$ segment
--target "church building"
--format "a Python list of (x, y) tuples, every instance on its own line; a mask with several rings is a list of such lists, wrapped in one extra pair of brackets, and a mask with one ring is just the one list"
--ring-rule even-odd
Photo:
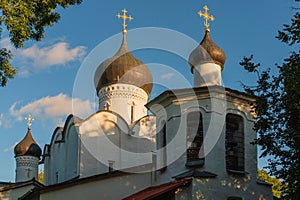
[[(66, 200), (82, 199), (141, 200), (192, 200), (196, 199), (219, 200), (273, 200), (271, 185), (257, 179), (257, 146), (250, 144), (258, 134), (253, 130), (254, 122), (254, 114), (251, 110), (251, 104), (255, 103), (255, 97), (222, 86), (222, 73), (226, 59), (226, 54), (210, 37), (209, 21), (213, 21), (214, 17), (208, 13), (208, 7), (204, 5), (204, 11), (197, 13), (205, 19), (204, 37), (197, 48), (192, 49), (186, 67), (190, 69), (194, 79), (193, 88), (181, 88), (165, 91), (149, 101), (153, 85), (153, 78), (149, 68), (132, 54), (126, 41), (127, 29), (127, 20), (132, 20), (125, 9), (117, 16), (123, 20), (123, 37), (119, 50), (111, 57), (99, 64), (94, 76), (95, 90), (99, 99), (97, 111), (84, 120), (71, 114), (67, 118), (63, 127), (57, 127), (54, 131), (50, 142), (44, 146), (43, 153), (31, 135), (31, 116), (28, 117), (28, 129), (25, 138), (15, 146), (16, 172), (16, 183), (0, 183), (0, 199), (45, 200), (61, 199)], [(44, 184), (37, 182), (38, 164), (44, 164)]]

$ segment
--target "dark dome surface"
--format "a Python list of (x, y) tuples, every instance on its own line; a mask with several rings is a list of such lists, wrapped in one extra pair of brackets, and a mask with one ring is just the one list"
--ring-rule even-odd
[(15, 156), (20, 156), (25, 155), (34, 156), (39, 158), (41, 156), (42, 152), (41, 148), (38, 145), (34, 140), (32, 137), (30, 130), (29, 128), (25, 137), (24, 137), (22, 141), (21, 141), (15, 146), (14, 151)]
[(193, 50), (189, 57), (189, 65), (193, 68), (198, 65), (200, 64), (209, 63), (213, 62), (221, 66), (221, 70), (223, 70), (226, 59), (226, 55), (224, 51), (214, 43), (210, 36), (209, 31), (205, 30), (205, 35), (199, 46)]
[(97, 92), (97, 94), (102, 87), (117, 83), (129, 84), (134, 85), (141, 88), (149, 95), (150, 95), (153, 85), (153, 80), (152, 75), (150, 71), (146, 65), (141, 61), (135, 58), (132, 54), (128, 48), (126, 40), (126, 36), (124, 33), (123, 41), (121, 46), (117, 53), (112, 57), (106, 60), (100, 64), (95, 73), (94, 79)]

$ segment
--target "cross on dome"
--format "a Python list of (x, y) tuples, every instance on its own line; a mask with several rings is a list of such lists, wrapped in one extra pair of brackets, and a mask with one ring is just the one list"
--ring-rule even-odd
[(35, 120), (33, 119), (35, 118), (31, 118), (33, 117), (29, 114), (26, 118), (25, 116), (25, 120), (27, 120), (28, 129), (30, 129), (32, 124), (30, 123)]
[[(213, 15), (209, 15), (208, 11), (209, 9), (206, 5), (202, 8), (204, 8), (204, 12), (200, 11), (198, 12), (199, 16), (204, 18), (205, 19), (204, 24), (206, 28), (204, 32), (205, 32), (204, 38), (202, 40), (199, 46), (196, 47), (192, 52), (189, 57), (189, 63), (191, 67), (192, 73), (193, 73), (198, 70), (193, 70), (202, 66), (202, 65), (207, 63), (216, 64), (220, 66), (221, 71), (223, 70), (226, 59), (226, 55), (224, 51), (216, 44), (214, 42), (211, 38), (210, 36), (209, 21), (214, 21), (215, 19)], [(205, 79), (202, 77), (207, 76), (209, 80), (213, 80), (212, 77), (211, 73), (206, 72), (202, 74), (199, 73), (199, 68), (198, 71), (194, 77), (194, 81), (197, 80), (197, 87), (206, 85), (207, 87), (207, 82), (204, 81), (203, 84), (200, 80)], [(212, 85), (221, 85), (221, 76), (222, 75), (218, 74), (217, 75), (213, 77), (219, 77), (216, 82), (212, 81)], [(219, 68), (217, 68), (216, 72), (219, 73)]]
[[(131, 20), (134, 18), (127, 14), (128, 10), (124, 9), (122, 10), (123, 14), (119, 14), (115, 15), (119, 18), (123, 19), (123, 40), (121, 45), (117, 53), (100, 64), (95, 73), (94, 79), (97, 93), (99, 97), (103, 94), (99, 94), (99, 91), (103, 88), (113, 84), (128, 84), (136, 86), (142, 89), (146, 92), (149, 98), (153, 85), (153, 80), (152, 75), (150, 71), (146, 65), (141, 61), (135, 58), (129, 49), (126, 40), (126, 34), (127, 20)], [(100, 108), (104, 109), (105, 102), (102, 103)], [(112, 111), (114, 106), (111, 106)]]
[(209, 26), (210, 25), (209, 20), (214, 21), (215, 19), (213, 15), (209, 15), (208, 11), (209, 9), (206, 5), (203, 7), (205, 11), (204, 12), (200, 11), (198, 12), (199, 16), (204, 18), (205, 20), (204, 24), (206, 28), (205, 31), (209, 31), (208, 32), (210, 31)]
[(120, 14), (119, 12), (116, 16), (120, 19), (121, 17), (123, 20), (123, 25), (122, 23), (123, 29), (122, 31), (124, 35), (125, 34), (127, 33), (126, 26), (127, 28), (127, 20), (131, 21), (133, 19), (131, 15), (128, 16), (126, 13), (129, 12), (125, 9), (122, 10), (123, 14), (124, 15), (120, 15)]

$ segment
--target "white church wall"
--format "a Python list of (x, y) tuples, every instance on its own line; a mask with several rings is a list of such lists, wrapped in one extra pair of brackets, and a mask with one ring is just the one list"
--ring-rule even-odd
[(105, 173), (109, 171), (108, 166), (109, 163), (108, 162), (104, 164), (97, 159), (91, 154), (89, 150), (84, 147), (86, 146), (81, 146), (80, 157), (80, 164), (79, 168), (80, 172), (80, 178), (83, 178), (99, 174), (101, 174)]
[[(250, 106), (246, 102), (242, 102), (239, 100), (235, 98), (230, 98), (230, 101), (228, 101), (227, 106), (227, 114), (234, 114), (242, 117), (243, 118), (244, 126), (244, 143), (245, 149), (244, 147), (245, 153), (244, 152), (245, 158), (245, 171), (251, 175), (254, 180), (256, 180), (257, 170), (257, 146), (251, 144), (257, 136), (256, 132), (253, 129), (254, 123), (254, 119), (252, 115)], [(223, 136), (224, 142), (225, 144), (225, 131)]]
[(106, 178), (95, 180), (83, 182), (79, 184), (75, 184), (68, 187), (59, 187), (50, 191), (42, 192), (40, 196), (40, 200), (51, 200), (55, 199), (74, 200), (78, 200), (87, 199), (91, 200), (106, 199), (111, 199), (111, 200), (124, 198), (141, 190), (148, 187), (151, 182), (151, 177), (150, 173), (145, 173), (141, 174), (130, 174), (119, 176), (113, 176)]
[(66, 143), (66, 157), (65, 176), (65, 180), (68, 180), (73, 178), (79, 175), (79, 169), (78, 171), (79, 165), (79, 160), (78, 162), (79, 154), (78, 148), (79, 146), (78, 127), (74, 126), (71, 126), (66, 133), (65, 137)]
[(233, 176), (229, 178), (225, 177), (221, 177), (217, 176), (219, 177), (214, 179), (196, 178), (193, 181), (193, 185), (194, 185), (192, 193), (195, 199), (226, 199), (229, 197), (239, 197), (246, 200), (258, 199), (259, 200), (272, 200), (273, 198), (271, 188), (270, 186), (266, 186), (258, 185), (254, 182), (250, 181), (243, 181), (243, 178), (239, 177), (233, 177)]
[(78, 160), (78, 132), (77, 128), (74, 124), (75, 120), (73, 115), (70, 115), (66, 120), (64, 128), (58, 128), (54, 131), (52, 140), (49, 146), (48, 144), (49, 151), (48, 151), (44, 161), (44, 168), (46, 176), (45, 177), (45, 185), (51, 185), (69, 180), (79, 175), (78, 168), (79, 165)]
[(132, 133), (131, 133), (134, 137), (141, 138), (146, 138), (154, 142), (156, 141), (156, 117), (152, 115), (147, 115), (138, 120), (133, 124)]
[(65, 153), (65, 144), (62, 140), (62, 132), (55, 134), (53, 141), (52, 143), (51, 141), (49, 162), (50, 168), (48, 174), (48, 179), (49, 179), (48, 183), (49, 185), (58, 183), (63, 181), (65, 177), (64, 176), (65, 166), (66, 168), (65, 161), (66, 160)]
[(187, 187), (178, 188), (176, 192), (175, 193), (175, 200), (191, 200), (193, 199), (192, 194), (192, 187), (193, 189), (192, 185), (190, 185)]
[(79, 130), (81, 142), (80, 159), (80, 177), (86, 177), (98, 174), (109, 172), (109, 164), (115, 170), (123, 170), (137, 166), (152, 163), (152, 151), (155, 150), (155, 143), (152, 141), (146, 138), (135, 137), (130, 130), (125, 120), (120, 116), (108, 111), (101, 111), (89, 117), (79, 125)]
[[(195, 107), (193, 108), (194, 104), (186, 104), (181, 106), (182, 112), (179, 116), (177, 110), (179, 109), (172, 106), (166, 107), (166, 111), (168, 114), (168, 118), (166, 127), (167, 137), (167, 162), (168, 164), (166, 170), (162, 170), (157, 177), (158, 182), (163, 183), (167, 182), (172, 179), (173, 176), (177, 175), (186, 171), (192, 168), (185, 167), (186, 161), (186, 157), (185, 153), (187, 148), (186, 137), (186, 128), (187, 130), (186, 121), (186, 117), (189, 112), (200, 111), (198, 112), (204, 113), (203, 108)], [(203, 119), (204, 123), (210, 119), (210, 116), (203, 114)], [(158, 163), (162, 158), (162, 151), (158, 151)], [(158, 168), (163, 167), (160, 161), (158, 164)], [(160, 122), (156, 122), (160, 124)], [(164, 119), (165, 117), (161, 118)]]
[(49, 183), (50, 179), (49, 181), (50, 177), (49, 179), (50, 167), (51, 169), (50, 164), (50, 159), (48, 155), (49, 149), (48, 151), (49, 146), (47, 145), (45, 145), (44, 150), (44, 185), (49, 185), (50, 181)]
[(122, 135), (121, 140), (120, 146), (121, 150), (121, 170), (126, 170), (126, 169), (142, 165), (146, 165), (152, 163), (152, 153), (155, 149), (155, 144), (153, 141), (143, 138), (135, 138), (134, 136), (128, 135)]
[(161, 118), (156, 120), (157, 128), (157, 132), (156, 147), (156, 151), (155, 149), (157, 160), (156, 165), (156, 169), (162, 169), (164, 166), (164, 153), (165, 149), (163, 148), (162, 147), (162, 133), (161, 133), (163, 128), (163, 124), (165, 121), (165, 120)]
[[(114, 161), (114, 169), (120, 169), (120, 149), (116, 147), (119, 143), (119, 137), (121, 134), (121, 132), (129, 132), (129, 128), (127, 124), (123, 119), (116, 115), (110, 112), (106, 111), (101, 111), (96, 113), (91, 116), (86, 120), (79, 125), (79, 131), (81, 142), (80, 170), (80, 177), (86, 177), (101, 173), (105, 173), (108, 172), (108, 167), (109, 161)], [(92, 163), (97, 165), (94, 166), (93, 167)], [(111, 140), (109, 139), (114, 138)]]
[[(213, 173), (219, 175), (215, 178), (198, 178), (194, 179), (193, 198), (212, 199), (223, 199), (232, 196), (240, 196), (246, 199), (272, 199), (272, 193), (271, 188), (266, 186), (257, 184), (257, 150), (256, 146), (250, 144), (256, 136), (256, 134), (253, 129), (253, 120), (247, 98), (242, 95), (239, 96), (226, 91), (226, 99), (224, 99), (224, 92), (210, 91), (209, 95), (214, 99), (210, 101), (209, 97), (202, 94), (197, 94), (197, 103), (193, 97), (186, 96), (176, 99), (172, 99), (165, 97), (166, 101), (160, 103), (166, 106), (156, 110), (158, 128), (161, 121), (166, 119), (167, 123), (166, 127), (168, 145), (167, 156), (168, 164), (173, 160), (175, 161), (168, 165), (167, 168), (157, 173), (157, 182), (158, 184), (167, 182), (177, 175), (192, 169), (196, 169)], [(229, 173), (226, 169), (225, 142), (226, 116), (229, 113), (240, 115), (244, 121), (245, 168), (245, 174)], [(187, 114), (198, 110), (202, 114), (204, 137), (204, 145), (205, 157), (204, 166), (192, 167), (185, 167), (186, 159), (185, 151), (186, 147), (186, 128)], [(161, 165), (161, 158), (162, 154), (158, 152), (158, 166)], [(175, 138), (175, 143), (169, 141)], [(212, 104), (211, 102), (217, 103), (217, 106)], [(158, 140), (158, 145), (161, 143)]]
[[(206, 171), (214, 173), (218, 175), (216, 178), (198, 178), (194, 179), (195, 185), (193, 195), (208, 199), (213, 198), (219, 199), (223, 199), (231, 196), (235, 196), (242, 197), (245, 199), (272, 199), (272, 194), (270, 188), (266, 190), (265, 186), (258, 185), (256, 181), (257, 166), (256, 157), (256, 147), (250, 144), (256, 136), (255, 132), (251, 128), (251, 124), (253, 124), (253, 119), (246, 118), (244, 113), (248, 113), (248, 110), (242, 110), (233, 112), (233, 108), (236, 109), (236, 105), (229, 103), (227, 106), (227, 113), (231, 113), (239, 115), (243, 117), (245, 126), (244, 128), (245, 142), (244, 140), (245, 148), (245, 170), (246, 174), (240, 174), (228, 173), (226, 169), (225, 148), (225, 126), (216, 144), (212, 150), (206, 155), (205, 159), (205, 163), (203, 167), (198, 169), (202, 171)], [(205, 126), (203, 130), (206, 130)]]

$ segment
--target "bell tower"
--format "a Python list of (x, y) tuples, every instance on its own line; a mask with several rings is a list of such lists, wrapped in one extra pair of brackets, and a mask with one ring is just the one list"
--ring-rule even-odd
[(16, 174), (15, 181), (18, 182), (22, 182), (30, 180), (34, 178), (37, 180), (38, 176), (38, 164), (42, 153), (41, 149), (35, 141), (32, 136), (31, 131), (31, 123), (34, 119), (29, 115), (26, 118), (28, 127), (27, 132), (25, 136), (22, 141), (21, 141), (15, 146), (14, 151), (16, 162)]

